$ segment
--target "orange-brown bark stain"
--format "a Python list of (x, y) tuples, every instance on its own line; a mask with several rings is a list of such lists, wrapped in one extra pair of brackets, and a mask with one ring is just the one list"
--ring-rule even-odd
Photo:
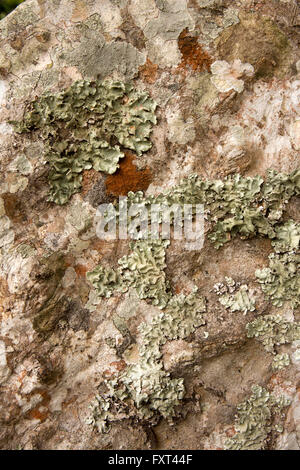
[(191, 36), (188, 32), (188, 27), (181, 32), (179, 37), (178, 42), (179, 49), (182, 55), (182, 60), (178, 67), (179, 69), (184, 70), (191, 69), (198, 72), (205, 70), (210, 71), (210, 67), (212, 62), (212, 58), (210, 56), (202, 47), (198, 42), (197, 37)]
[(47, 391), (43, 389), (38, 389), (28, 396), (32, 396), (37, 393), (41, 395), (42, 397), (42, 401), (34, 408), (28, 411), (26, 415), (27, 418), (32, 419), (37, 419), (43, 422), (46, 420), (49, 415), (49, 408), (48, 408), (50, 401), (51, 398)]
[(129, 191), (135, 192), (139, 190), (146, 190), (148, 187), (152, 179), (152, 175), (150, 169), (146, 168), (143, 170), (138, 170), (136, 166), (133, 163), (133, 159), (134, 157), (132, 153), (126, 150), (125, 154), (125, 158), (120, 162), (120, 166), (116, 173), (113, 175), (108, 176), (105, 182), (106, 188), (107, 193), (116, 196), (127, 195)]
[(139, 75), (142, 80), (147, 83), (151, 84), (155, 83), (155, 82), (157, 78), (158, 65), (151, 62), (152, 61), (148, 58), (147, 57), (146, 63), (139, 68)]

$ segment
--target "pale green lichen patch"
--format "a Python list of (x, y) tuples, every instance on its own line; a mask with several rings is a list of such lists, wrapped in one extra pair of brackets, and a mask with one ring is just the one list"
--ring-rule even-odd
[(83, 203), (79, 201), (75, 201), (77, 202), (71, 204), (68, 210), (68, 213), (66, 217), (66, 222), (71, 225), (71, 227), (79, 232), (84, 232), (89, 229), (92, 225), (93, 221), (93, 214), (90, 207), (87, 203)]
[(161, 353), (159, 349), (167, 340), (183, 339), (187, 337), (199, 327), (205, 323), (201, 314), (205, 311), (205, 304), (204, 299), (196, 296), (197, 288), (193, 293), (187, 296), (183, 294), (172, 297), (169, 301), (165, 311), (158, 315), (148, 324), (144, 323), (139, 327), (142, 337), (141, 357), (149, 364), (153, 361), (161, 358)]
[(283, 408), (289, 405), (290, 401), (282, 396), (278, 398), (274, 396), (261, 386), (256, 385), (252, 387), (252, 395), (237, 406), (238, 414), (236, 428), (237, 434), (226, 441), (225, 446), (227, 450), (260, 450), (265, 448), (265, 442), (269, 434), (272, 430), (272, 420), (273, 416), (281, 412)]
[(286, 253), (282, 254), (272, 253), (269, 257), (269, 267), (256, 271), (256, 276), (260, 284), (263, 291), (270, 300), (274, 306), (280, 307), (288, 300), (294, 309), (300, 302), (300, 277), (299, 273), (300, 255), (293, 253)]
[(0, 257), (1, 255), (1, 248), (6, 248), (11, 244), (13, 243), (15, 238), (15, 234), (11, 226), (12, 225), (10, 220), (8, 216), (6, 215), (4, 202), (2, 198), (0, 198)]
[(35, 248), (31, 245), (23, 243), (19, 245), (18, 245), (16, 249), (16, 252), (20, 254), (24, 259), (34, 256), (37, 252)]
[(5, 247), (13, 243), (15, 236), (15, 234), (11, 227), (11, 222), (7, 215), (4, 215), (0, 217), (0, 248)]
[(171, 419), (176, 415), (176, 407), (180, 404), (185, 392), (184, 381), (180, 378), (171, 378), (169, 373), (165, 372), (163, 367), (161, 347), (168, 341), (188, 337), (198, 327), (204, 324), (202, 313), (205, 311), (205, 303), (203, 298), (197, 297), (196, 290), (187, 296), (181, 295), (172, 297), (165, 310), (154, 317), (150, 323), (143, 323), (139, 326), (140, 340), (139, 362), (131, 365), (116, 379), (106, 381), (108, 392), (102, 396), (98, 395), (91, 407), (91, 416), (87, 421), (100, 431), (107, 431), (110, 422), (118, 420), (118, 414), (112, 412), (114, 403), (119, 404), (117, 408), (122, 409), (132, 409), (132, 403), (135, 409), (134, 413), (139, 419), (154, 422), (161, 416)]
[(119, 161), (124, 155), (119, 145), (134, 151), (139, 155), (150, 149), (152, 145), (149, 139), (152, 127), (156, 122), (155, 110), (157, 104), (143, 91), (135, 90), (132, 85), (107, 80), (102, 82), (85, 80), (76, 82), (68, 89), (56, 94), (46, 94), (30, 104), (21, 123), (14, 122), (17, 131), (21, 133), (37, 130), (42, 138), (46, 141), (47, 149), (46, 159), (50, 165), (49, 179), (50, 189), (50, 195), (49, 200), (59, 204), (65, 204), (72, 195), (80, 190), (83, 170), (93, 169), (111, 174), (117, 170)]
[(27, 175), (31, 174), (33, 170), (32, 166), (30, 162), (26, 157), (25, 155), (18, 155), (12, 162), (9, 166), (8, 168), (10, 171), (14, 171), (19, 172), (23, 175)]
[(269, 170), (268, 175), (263, 188), (263, 199), (265, 203), (270, 211), (269, 217), (270, 219), (279, 220), (281, 217), (286, 204), (293, 195), (300, 195), (300, 171), (299, 169), (289, 174), (285, 173), (279, 173), (274, 170)]
[(231, 278), (225, 276), (225, 283), (218, 283), (214, 285), (214, 289), (219, 297), (219, 302), (227, 309), (229, 309), (233, 312), (237, 311), (241, 311), (245, 314), (249, 311), (255, 311), (255, 299), (252, 293), (246, 284), (241, 285), (237, 283)]
[(169, 244), (169, 240), (154, 240), (150, 241), (142, 240), (131, 244), (132, 251), (129, 255), (122, 258), (118, 261), (123, 281), (127, 285), (135, 288), (140, 299), (150, 299), (153, 304), (161, 308), (165, 307), (171, 295), (167, 291), (168, 285), (164, 271), (166, 267), (165, 258), (165, 249)]
[(268, 296), (274, 305), (280, 307), (288, 300), (294, 308), (300, 304), (300, 279), (299, 270), (300, 256), (299, 252), (300, 232), (300, 224), (290, 220), (286, 223), (276, 227), (275, 232), (275, 237), (272, 243), (276, 253), (272, 253), (269, 257), (269, 267), (256, 271), (256, 276), (264, 293)]
[(283, 344), (291, 343), (296, 340), (300, 340), (300, 323), (288, 321), (278, 314), (279, 315), (268, 315), (257, 318), (252, 322), (247, 324), (246, 328), (247, 330), (247, 336), (250, 338), (255, 338), (262, 343), (267, 352), (275, 353), (275, 346), (279, 346)]
[[(204, 309), (204, 302), (195, 301), (194, 293), (187, 297), (181, 296), (172, 297), (165, 276), (165, 250), (169, 242), (162, 240), (140, 240), (131, 243), (131, 253), (119, 260), (119, 267), (115, 270), (98, 266), (88, 276), (99, 295), (109, 297), (115, 292), (123, 292), (134, 287), (140, 299), (148, 299), (155, 305), (164, 310), (148, 324), (142, 324), (139, 328), (140, 336), (139, 362), (130, 365), (115, 379), (106, 382), (108, 393), (97, 396), (92, 408), (92, 414), (89, 422), (100, 430), (106, 430), (109, 422), (120, 419), (120, 411), (127, 416), (137, 416), (141, 419), (153, 422), (160, 416), (171, 419), (176, 413), (176, 408), (184, 396), (184, 385), (182, 379), (172, 379), (163, 367), (161, 348), (167, 341), (186, 338), (198, 327), (204, 323), (201, 314)], [(237, 234), (245, 238), (259, 234), (271, 238), (277, 248), (295, 245), (294, 225), (290, 223), (278, 227), (286, 202), (295, 194), (299, 194), (299, 170), (289, 175), (275, 173), (270, 171), (265, 182), (260, 176), (243, 178), (239, 175), (221, 180), (204, 181), (196, 175), (192, 175), (173, 188), (157, 196), (152, 195), (145, 197), (142, 192), (128, 194), (128, 205), (139, 203), (149, 208), (151, 204), (160, 204), (170, 206), (177, 204), (181, 207), (185, 204), (204, 204), (208, 218), (214, 228), (210, 236), (217, 249)], [(299, 337), (299, 325), (286, 321), (279, 316), (266, 316), (258, 319), (247, 325), (248, 337), (258, 337), (268, 350), (273, 352), (274, 346), (290, 342)], [(233, 279), (227, 278), (224, 292), (220, 289), (221, 301), (226, 308), (246, 312), (255, 310), (255, 301), (247, 286), (236, 284)], [(262, 417), (262, 427), (258, 421), (252, 425), (251, 416), (246, 438), (243, 433), (240, 441), (233, 438), (231, 446), (258, 446), (262, 446), (268, 433), (268, 418)], [(250, 401), (250, 413), (261, 405), (260, 394), (265, 395), (262, 388)], [(268, 396), (272, 409), (275, 402)], [(162, 221), (164, 216), (160, 213), (157, 220)], [(294, 256), (293, 252), (282, 255)], [(289, 287), (289, 296), (294, 291)], [(256, 424), (261, 434), (257, 434)]]
[(98, 432), (103, 433), (107, 432), (109, 428), (109, 423), (115, 419), (115, 415), (110, 411), (111, 405), (110, 401), (103, 399), (100, 395), (96, 395), (96, 396), (90, 406), (91, 411), (91, 415), (87, 418), (86, 422), (96, 428)]
[(152, 204), (164, 204), (168, 206), (176, 203), (181, 207), (185, 204), (203, 204), (209, 221), (212, 223), (213, 229), (209, 237), (215, 247), (219, 248), (238, 235), (243, 239), (259, 235), (266, 236), (273, 240), (276, 236), (275, 227), (280, 220), (286, 204), (293, 195), (298, 195), (300, 190), (300, 170), (296, 170), (290, 174), (280, 173), (270, 170), (265, 181), (260, 176), (250, 177), (243, 177), (239, 175), (230, 176), (222, 180), (204, 180), (197, 175), (193, 174), (183, 180), (176, 186), (157, 196), (144, 197), (142, 192), (128, 194), (128, 203), (139, 203), (148, 207)]
[(168, 285), (164, 271), (166, 267), (165, 258), (165, 250), (169, 243), (167, 240), (141, 240), (131, 244), (132, 252), (127, 256), (122, 257), (118, 262), (120, 267), (116, 270), (109, 268), (105, 268), (100, 265), (87, 274), (87, 278), (93, 285), (99, 296), (110, 297), (114, 292), (126, 292), (130, 287), (134, 287), (140, 299), (150, 299), (153, 304), (161, 308), (165, 307), (170, 297), (168, 290)]
[(275, 232), (276, 230), (276, 238), (272, 241), (272, 245), (274, 248), (275, 252), (280, 253), (294, 251), (298, 250), (300, 241), (300, 224), (296, 223), (292, 220), (289, 220), (288, 222), (280, 226), (276, 227)]
[(106, 268), (100, 265), (99, 265), (92, 271), (88, 272), (86, 276), (87, 280), (91, 282), (97, 293), (100, 297), (104, 297), (108, 298), (112, 296), (114, 292), (123, 291), (123, 284), (120, 275), (116, 271), (111, 268)]
[(289, 354), (285, 353), (281, 354), (277, 354), (274, 358), (272, 364), (272, 369), (276, 371), (283, 369), (285, 367), (289, 366), (290, 362), (290, 359)]

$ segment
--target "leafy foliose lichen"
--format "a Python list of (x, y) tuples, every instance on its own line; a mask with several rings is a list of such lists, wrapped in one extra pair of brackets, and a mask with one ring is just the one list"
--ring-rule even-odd
[(184, 395), (184, 386), (183, 379), (172, 379), (169, 373), (165, 372), (163, 368), (161, 348), (168, 340), (182, 339), (188, 337), (198, 327), (205, 323), (201, 314), (205, 311), (205, 301), (196, 295), (196, 290), (189, 295), (171, 296), (165, 276), (165, 250), (170, 242), (166, 240), (140, 240), (131, 244), (132, 252), (119, 260), (119, 268), (115, 270), (98, 266), (91, 272), (87, 273), (87, 277), (92, 283), (98, 295), (108, 297), (112, 295), (113, 291), (125, 292), (130, 287), (134, 287), (140, 299), (150, 299), (152, 303), (164, 310), (148, 324), (143, 323), (139, 326), (139, 330), (141, 338), (140, 359), (138, 363), (130, 366), (115, 380), (105, 381), (109, 392), (102, 396), (98, 395), (91, 406), (91, 416), (88, 421), (101, 431), (106, 431), (109, 422), (119, 419), (114, 406), (115, 402), (119, 402), (118, 409), (130, 408), (129, 404), (133, 402), (136, 409), (135, 414), (144, 420), (155, 419), (159, 416), (171, 418), (175, 415), (175, 409)]
[(98, 264), (94, 270), (87, 273), (86, 276), (88, 281), (90, 281), (100, 297), (104, 297), (108, 298), (112, 296), (114, 292), (118, 291), (122, 291), (124, 289), (120, 274), (111, 268), (106, 268)]
[(99, 432), (103, 433), (107, 432), (109, 426), (109, 422), (114, 419), (114, 415), (110, 411), (111, 406), (110, 402), (105, 400), (101, 396), (97, 395), (96, 396), (93, 401), (89, 406), (90, 410), (90, 414), (86, 420), (86, 423), (92, 425)]
[(289, 174), (285, 173), (279, 173), (274, 170), (269, 170), (267, 178), (264, 184), (262, 197), (265, 204), (268, 208), (269, 212), (268, 218), (271, 220), (278, 221), (281, 217), (286, 204), (292, 196), (300, 194), (300, 171), (299, 169)]
[(293, 252), (298, 250), (300, 241), (300, 224), (293, 221), (294, 220), (290, 220), (284, 224), (277, 226), (275, 230), (276, 234), (276, 238), (272, 241), (272, 245), (274, 248), (275, 252), (280, 253), (289, 252)]
[(252, 387), (252, 395), (237, 406), (238, 413), (237, 422), (235, 426), (237, 433), (231, 438), (226, 441), (225, 446), (227, 450), (259, 450), (264, 449), (267, 437), (272, 430), (272, 420), (273, 416), (280, 413), (284, 408), (290, 404), (289, 400), (282, 396), (277, 398), (271, 394), (261, 386), (256, 385)]
[(130, 244), (132, 250), (130, 254), (119, 259), (119, 267), (116, 271), (110, 268), (105, 268), (100, 265), (87, 274), (87, 278), (93, 285), (99, 296), (110, 297), (114, 291), (116, 292), (126, 292), (130, 287), (134, 287), (140, 299), (149, 299), (156, 306), (163, 309), (167, 304), (171, 294), (168, 291), (168, 285), (164, 271), (166, 267), (165, 258), (165, 250), (169, 243), (167, 240), (140, 240)]
[(21, 122), (14, 122), (17, 131), (21, 133), (37, 130), (39, 134), (46, 142), (46, 159), (50, 165), (49, 179), (50, 189), (50, 195), (49, 200), (59, 204), (65, 204), (72, 195), (80, 190), (83, 170), (93, 169), (111, 174), (117, 170), (119, 159), (125, 155), (118, 145), (135, 151), (139, 155), (150, 149), (152, 145), (149, 138), (153, 126), (156, 122), (155, 110), (156, 104), (145, 91), (135, 90), (132, 85), (120, 82), (107, 80), (102, 82), (82, 80), (76, 82), (68, 89), (56, 94), (46, 93), (30, 104)]
[(266, 351), (275, 353), (275, 346), (289, 343), (300, 339), (300, 323), (288, 321), (278, 314), (279, 315), (268, 315), (257, 318), (252, 322), (247, 324), (246, 328), (247, 330), (247, 336), (250, 338), (257, 338), (265, 347)]
[(141, 353), (142, 360), (149, 364), (161, 358), (160, 347), (168, 340), (183, 339), (187, 337), (199, 327), (205, 323), (201, 314), (205, 311), (205, 304), (204, 299), (196, 296), (197, 289), (191, 294), (187, 296), (182, 294), (172, 297), (169, 301), (165, 311), (155, 317), (149, 324), (143, 323), (139, 328), (143, 340), (140, 355)]
[(269, 257), (269, 267), (258, 270), (255, 273), (263, 291), (270, 299), (274, 306), (281, 307), (287, 300), (295, 309), (300, 303), (300, 277), (299, 273), (300, 255), (295, 253), (286, 253), (282, 254), (272, 253)]
[(275, 228), (275, 236), (272, 244), (276, 253), (269, 254), (269, 267), (258, 270), (255, 273), (263, 291), (270, 299), (274, 305), (280, 307), (288, 300), (294, 308), (300, 304), (300, 279), (299, 270), (300, 256), (299, 252), (300, 232), (300, 224), (290, 220), (284, 224), (280, 225)]
[(133, 286), (141, 299), (150, 299), (153, 304), (161, 308), (165, 307), (170, 297), (168, 290), (168, 284), (166, 280), (165, 270), (166, 266), (165, 259), (165, 248), (171, 243), (167, 240), (141, 240), (131, 244), (132, 252), (127, 256), (125, 256), (118, 261), (123, 281), (129, 286)]
[(111, 412), (114, 403), (119, 403), (119, 410), (127, 406), (128, 410), (134, 404), (135, 409), (134, 413), (139, 419), (154, 422), (161, 416), (170, 419), (176, 415), (176, 408), (184, 397), (185, 389), (183, 379), (179, 378), (171, 378), (169, 373), (164, 370), (163, 366), (161, 348), (167, 341), (187, 337), (198, 327), (204, 324), (202, 313), (205, 311), (205, 301), (196, 295), (196, 290), (187, 296), (181, 295), (172, 297), (165, 310), (153, 318), (149, 324), (142, 323), (139, 327), (140, 341), (139, 362), (131, 365), (117, 378), (106, 382), (108, 392), (103, 396), (98, 395), (91, 407), (91, 416), (88, 422), (101, 431), (107, 431), (109, 422), (119, 418)]
[[(161, 353), (161, 346), (168, 340), (186, 337), (203, 323), (203, 319), (193, 307), (194, 304), (183, 297), (171, 297), (165, 277), (165, 248), (169, 242), (158, 240), (141, 240), (131, 245), (132, 253), (119, 260), (119, 267), (116, 273), (119, 277), (112, 276), (115, 290), (119, 289), (119, 280), (124, 288), (135, 287), (140, 298), (149, 300), (164, 310), (148, 325), (142, 324), (139, 329), (141, 336), (140, 359), (138, 363), (130, 366), (117, 378), (106, 382), (109, 392), (98, 396), (92, 407), (91, 423), (100, 429), (106, 429), (108, 421), (119, 419), (116, 410), (125, 410), (128, 417), (133, 402), (135, 409), (133, 415), (152, 422), (158, 416), (172, 418), (184, 395), (183, 379), (172, 379), (163, 368)], [(171, 205), (176, 204), (204, 204), (210, 223), (214, 224), (211, 239), (217, 248), (221, 246), (232, 237), (238, 235), (245, 238), (259, 234), (267, 236), (272, 239), (278, 248), (282, 243), (288, 244), (286, 236), (282, 235), (278, 226), (284, 206), (292, 195), (299, 193), (299, 170), (289, 175), (270, 173), (265, 183), (261, 177), (243, 178), (238, 175), (223, 180), (205, 181), (196, 175), (192, 175), (170, 190), (157, 196), (144, 197), (142, 192), (128, 194), (129, 207), (132, 203), (144, 204), (146, 208), (153, 204)], [(268, 417), (261, 416), (263, 421), (251, 424), (251, 411), (247, 430), (240, 428), (241, 441), (236, 437), (227, 445), (238, 448), (261, 448), (269, 431), (268, 422), (271, 411), (267, 408), (262, 410)], [(251, 338), (253, 328), (256, 337), (263, 336), (262, 340), (273, 350), (274, 344), (283, 344), (298, 336), (297, 326), (285, 325), (283, 341), (273, 330), (265, 335), (252, 324), (248, 324), (248, 334)], [(241, 295), (236, 298), (228, 296), (228, 306), (234, 309), (239, 308), (245, 311), (254, 309), (254, 300), (250, 298), (246, 289), (242, 289)], [(250, 400), (250, 406), (256, 413), (261, 401), (268, 402), (272, 410), (281, 404), (259, 387)], [(101, 286), (94, 285), (102, 295), (111, 295), (111, 286), (104, 283), (101, 276)], [(274, 180), (275, 196), (268, 185)], [(280, 184), (283, 180), (287, 185), (288, 191)], [(232, 280), (227, 284), (232, 288)], [(294, 235), (290, 238), (294, 244)], [(275, 315), (275, 323), (279, 323)]]
[(158, 204), (170, 206), (177, 203), (180, 207), (186, 204), (203, 204), (208, 221), (213, 225), (209, 238), (217, 249), (238, 235), (243, 239), (259, 235), (266, 236), (272, 239), (276, 236), (275, 228), (282, 216), (283, 209), (290, 198), (294, 195), (299, 195), (300, 189), (300, 170), (296, 170), (290, 174), (280, 173), (270, 170), (265, 181), (260, 176), (250, 177), (243, 177), (239, 175), (229, 176), (222, 180), (204, 180), (197, 175), (193, 174), (183, 180), (176, 186), (157, 196), (152, 195), (144, 197), (142, 192), (128, 193), (128, 202), (143, 204), (146, 208), (153, 204)]
[(219, 297), (219, 302), (227, 309), (229, 309), (233, 312), (238, 311), (242, 311), (245, 315), (249, 311), (255, 311), (255, 300), (247, 285), (241, 285), (237, 283), (231, 278), (225, 276), (225, 283), (219, 283), (215, 284), (214, 289)]
[(285, 353), (281, 354), (277, 354), (274, 358), (272, 364), (272, 369), (276, 371), (283, 369), (285, 367), (289, 366), (290, 362), (290, 358), (288, 353)]

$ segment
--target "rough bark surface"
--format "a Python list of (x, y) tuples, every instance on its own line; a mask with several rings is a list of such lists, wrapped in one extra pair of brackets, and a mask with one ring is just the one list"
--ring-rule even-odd
[[(205, 180), (222, 180), (231, 175), (267, 178), (268, 168), (292, 175), (299, 165), (300, 137), (299, 99), (300, 95), (300, 9), (295, 0), (27, 0), (0, 22), (0, 251), (0, 449), (223, 449), (231, 447), (230, 440), (242, 436), (238, 414), (239, 404), (249, 400), (245, 413), (251, 420), (255, 398), (264, 393), (290, 400), (275, 413), (267, 397), (267, 417), (253, 422), (262, 429), (258, 441), (252, 442), (251, 423), (239, 446), (253, 445), (269, 449), (300, 449), (300, 338), (296, 333), (274, 343), (274, 351), (266, 350), (265, 344), (249, 334), (249, 324), (271, 315), (280, 315), (281, 320), (295, 326), (300, 320), (299, 307), (289, 297), (278, 307), (263, 290), (255, 272), (269, 266), (269, 255), (275, 250), (268, 236), (234, 237), (217, 250), (208, 236), (212, 226), (207, 225), (204, 247), (198, 251), (185, 250), (183, 244), (173, 239), (166, 249), (166, 267), (164, 271), (172, 295), (189, 295), (195, 286), (206, 305), (203, 320), (189, 335), (161, 342), (162, 368), (171, 380), (183, 380), (185, 391), (171, 418), (155, 412), (152, 418), (142, 417), (132, 395), (125, 403), (109, 394), (111, 416), (105, 416), (105, 433), (89, 424), (90, 406), (97, 394), (108, 398), (105, 380), (117, 380), (133, 364), (138, 363), (143, 339), (139, 326), (167, 313), (136, 293), (134, 286), (126, 292), (116, 291), (109, 298), (93, 296), (94, 288), (85, 275), (100, 264), (107, 268), (117, 268), (119, 259), (131, 252), (127, 240), (103, 241), (96, 237), (96, 208), (102, 202), (112, 202), (131, 191), (155, 195), (173, 188), (185, 177), (195, 172)], [(135, 90), (145, 91), (157, 103), (156, 120), (150, 138), (153, 147), (141, 155), (120, 146), (125, 155), (115, 173), (107, 175), (94, 169), (83, 169), (81, 189), (62, 206), (49, 201), (49, 167), (45, 140), (36, 129), (19, 134), (11, 121), (21, 122), (31, 103), (47, 92), (54, 95), (69, 88), (76, 81), (106, 79), (132, 83)], [(235, 309), (221, 301), (217, 289), (227, 289), (225, 277), (247, 287), (255, 301), (255, 309)], [(281, 221), (299, 223), (299, 200), (294, 192), (286, 205)]]

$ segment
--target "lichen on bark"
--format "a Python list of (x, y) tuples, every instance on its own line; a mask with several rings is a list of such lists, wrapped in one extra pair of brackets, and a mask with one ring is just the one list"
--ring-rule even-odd
[[(82, 171), (92, 169), (109, 174), (115, 173), (118, 167), (119, 159), (125, 157), (120, 146), (133, 150), (139, 155), (151, 148), (149, 137), (153, 126), (156, 122), (155, 110), (156, 105), (146, 92), (134, 90), (132, 85), (110, 81), (86, 81), (74, 82), (70, 88), (55, 95), (49, 93), (31, 103), (21, 122), (13, 122), (18, 133), (27, 133), (37, 130), (42, 139), (46, 141), (47, 149), (46, 159), (50, 166), (49, 178), (50, 192), (49, 200), (59, 204), (65, 204), (75, 192), (80, 191), (82, 179)], [(120, 145), (114, 145), (113, 139)]]
[[(300, 449), (299, 414), (299, 168), (299, 105), (300, 96), (299, 7), (296, 0), (231, 2), (227, 0), (26, 0), (0, 22), (0, 449)], [(123, 210), (119, 195), (128, 196), (128, 204), (162, 204), (168, 207), (158, 220), (171, 219), (171, 240), (102, 240), (97, 234), (100, 204), (111, 204), (116, 212)], [(187, 250), (186, 241), (173, 238), (175, 215), (170, 208), (174, 203), (182, 210), (184, 204), (204, 204), (203, 248)]]

